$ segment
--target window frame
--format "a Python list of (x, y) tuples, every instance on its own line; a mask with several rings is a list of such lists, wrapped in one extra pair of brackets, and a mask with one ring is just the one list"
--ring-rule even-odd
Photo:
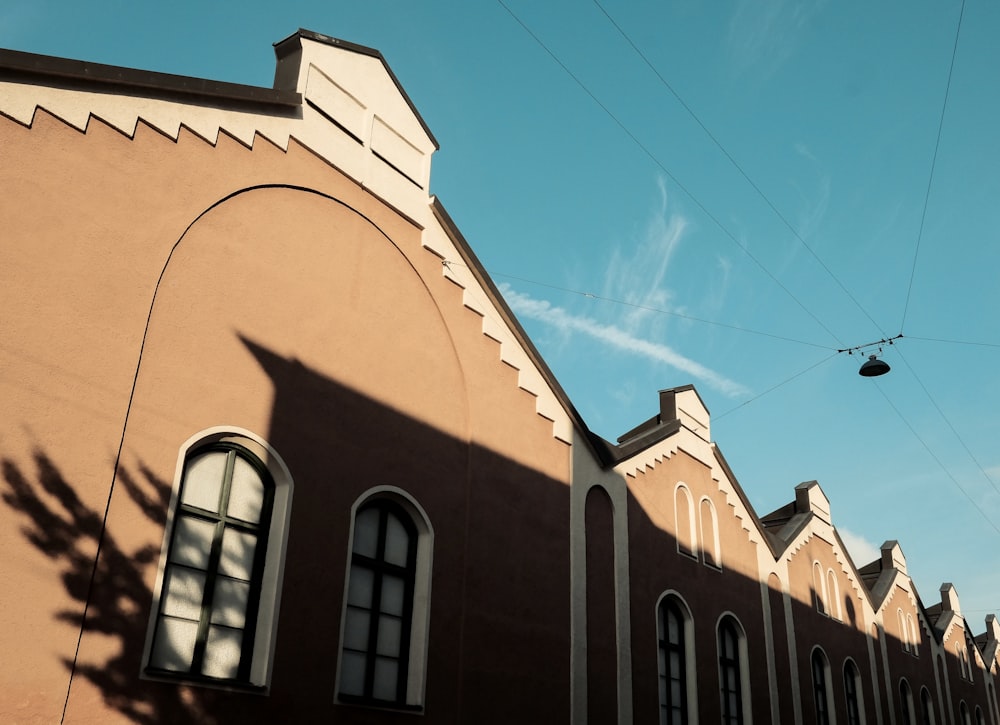
[(843, 671), (847, 725), (863, 725), (865, 721), (863, 691), (861, 685), (861, 674), (856, 662), (850, 658), (845, 659)]
[(692, 721), (692, 707), (697, 701), (696, 672), (694, 661), (696, 650), (691, 646), (694, 634), (693, 621), (687, 603), (675, 592), (667, 592), (660, 596), (656, 609), (657, 648), (658, 658), (659, 709), (661, 725), (671, 722), (670, 713), (674, 706), (669, 694), (672, 677), (669, 665), (671, 648), (668, 639), (669, 630), (666, 615), (669, 607), (677, 617), (680, 642), (676, 645), (679, 649), (680, 677), (676, 678), (680, 681), (681, 697), (679, 710), (684, 724)]
[[(248, 430), (232, 426), (215, 426), (196, 433), (181, 445), (177, 455), (174, 477), (166, 516), (139, 671), (139, 679), (162, 682), (190, 684), (215, 689), (268, 694), (271, 682), (282, 586), (294, 484), (291, 474), (280, 456), (263, 438)], [(263, 563), (255, 574), (256, 596), (251, 596), (248, 605), (256, 608), (252, 625), (243, 627), (252, 640), (237, 678), (221, 678), (150, 666), (164, 593), (164, 584), (176, 527), (180, 512), (182, 487), (187, 471), (187, 462), (214, 448), (233, 448), (241, 451), (241, 457), (256, 469), (270, 485), (270, 517), (259, 538), (257, 554), (263, 558)]]
[[(372, 708), (385, 711), (423, 712), (427, 665), (433, 544), (434, 532), (426, 513), (416, 500), (402, 489), (394, 486), (379, 486), (368, 490), (356, 499), (351, 508), (344, 577), (343, 599), (337, 655), (337, 668), (333, 700), (337, 704)], [(344, 656), (348, 614), (348, 595), (351, 579), (357, 518), (369, 506), (388, 506), (403, 514), (411, 526), (414, 544), (410, 553), (414, 560), (410, 595), (404, 604), (407, 634), (405, 667), (401, 665), (397, 685), (397, 699), (392, 701), (342, 692), (345, 669)]]
[[(732, 613), (726, 613), (719, 618), (716, 628), (718, 678), (720, 699), (720, 713), (723, 725), (741, 725), (751, 722), (750, 709), (749, 675), (747, 661), (746, 635), (738, 619)], [(731, 637), (735, 654), (735, 658), (726, 656), (726, 643), (724, 639), (727, 635)], [(736, 712), (729, 713), (727, 696), (732, 693), (736, 695)], [(727, 687), (727, 676), (730, 672), (735, 678), (735, 689)]]
[(830, 670), (828, 660), (820, 647), (814, 647), (810, 657), (810, 665), (812, 674), (814, 707), (817, 725), (830, 725), (831, 721), (830, 715), (832, 698), (831, 693)]

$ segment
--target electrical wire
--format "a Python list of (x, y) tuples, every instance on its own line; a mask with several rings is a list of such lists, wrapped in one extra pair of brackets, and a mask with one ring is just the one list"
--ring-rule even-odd
[(813, 364), (801, 371), (793, 375), (781, 382), (774, 385), (755, 396), (747, 400), (717, 416), (713, 416), (712, 421), (714, 423), (734, 412), (770, 393), (836, 357), (839, 353), (834, 351), (834, 353)]
[(974, 341), (955, 340), (951, 339), (935, 338), (915, 336), (907, 334), (906, 339), (911, 340), (925, 341), (972, 346), (1000, 348), (1000, 343), (993, 343)]
[(597, 0), (592, 1), (626, 42), (656, 76), (662, 85), (666, 88), (749, 185), (798, 241), (812, 256), (829, 276), (873, 325), (884, 337), (888, 335), (806, 241), (799, 232), (754, 181), (693, 110), (665, 78), (619, 24)]
[(880, 385), (876, 383), (876, 387), (887, 403), (910, 431), (948, 478), (954, 485), (970, 502), (992, 528), (1000, 535), (1000, 528), (993, 522), (982, 508), (972, 497), (944, 465), (941, 460), (937, 457), (926, 442), (904, 416), (886, 394)]
[[(664, 309), (604, 296), (529, 279), (514, 275), (497, 272), (490, 272), (491, 276), (516, 280), (528, 284), (534, 285), (596, 300), (633, 308), (733, 330), (757, 335), (817, 348), (832, 350), (830, 346), (806, 341), (730, 324), (706, 319)], [(452, 261), (446, 261), (450, 265), (466, 266)]]
[(776, 277), (757, 257), (753, 255), (721, 221), (718, 217), (713, 214), (658, 158), (589, 88), (531, 29), (503, 0), (496, 0), (522, 28), (580, 88), (629, 138), (726, 236), (808, 315), (838, 343), (842, 344), (838, 336)]
[(910, 300), (925, 223), (943, 128), (947, 108), (962, 22), (964, 16), (965, 0), (962, 0), (949, 69), (936, 138), (920, 221), (904, 308), (899, 330), (904, 330)]

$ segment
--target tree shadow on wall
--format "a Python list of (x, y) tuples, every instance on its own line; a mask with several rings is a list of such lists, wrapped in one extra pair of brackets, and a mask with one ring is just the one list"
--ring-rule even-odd
[[(84, 504), (47, 453), (36, 449), (33, 456), (36, 471), (32, 476), (10, 459), (0, 461), (5, 487), (1, 494), (4, 502), (21, 515), (21, 530), (26, 539), (42, 554), (59, 565), (67, 606), (55, 613), (55, 619), (79, 630), (85, 616), (87, 633), (97, 633), (117, 643), (117, 650), (98, 666), (61, 658), (70, 679), (86, 678), (100, 690), (107, 705), (140, 725), (161, 724), (165, 712), (178, 722), (213, 722), (200, 701), (203, 695), (184, 688), (162, 686), (140, 687), (137, 681), (144, 645), (143, 637), (134, 633), (145, 633), (153, 591), (144, 583), (144, 571), (159, 559), (159, 547), (150, 544), (127, 552), (107, 530), (102, 536), (103, 513)], [(163, 527), (171, 493), (171, 486), (140, 464), (138, 477), (120, 467), (115, 484), (130, 497), (150, 522)], [(101, 550), (96, 571), (93, 560), (100, 541)], [(113, 596), (101, 596), (98, 592), (113, 592)]]

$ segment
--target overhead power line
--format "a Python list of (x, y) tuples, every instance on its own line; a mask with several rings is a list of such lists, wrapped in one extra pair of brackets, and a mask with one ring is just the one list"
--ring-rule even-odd
[(958, 22), (956, 29), (948, 75), (939, 121), (937, 133), (918, 231), (902, 318), (900, 325), (900, 330), (904, 329), (914, 281), (918, 258), (929, 202), (946, 112), (962, 23), (964, 15), (965, 0), (962, 0)]
[(632, 39), (601, 4), (598, 0), (593, 0), (594, 3), (620, 35), (666, 88), (749, 185), (798, 241), (812, 256), (828, 275), (883, 336), (888, 335), (805, 240), (797, 230), (710, 130), (695, 112), (659, 71)]
[(775, 276), (771, 271), (738, 240), (734, 233), (729, 230), (665, 165), (589, 88), (531, 29), (503, 0), (497, 1), (521, 27), (580, 88), (629, 138), (728, 238), (810, 317), (839, 344), (843, 344), (837, 335)]

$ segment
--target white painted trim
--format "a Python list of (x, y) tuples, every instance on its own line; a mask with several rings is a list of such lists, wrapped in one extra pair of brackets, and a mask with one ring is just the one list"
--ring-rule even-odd
[(417, 529), (417, 544), (407, 677), (406, 705), (421, 707), (424, 703), (425, 695), (429, 638), (431, 586), (433, 566), (434, 529), (426, 512), (413, 496), (403, 489), (393, 485), (379, 485), (366, 490), (353, 502), (350, 511), (338, 644), (334, 696), (334, 702), (341, 702), (339, 698), (343, 647), (347, 607), (347, 595), (350, 579), (356, 514), (359, 508), (374, 499), (387, 499), (399, 504), (406, 510)]
[[(674, 490), (674, 503), (676, 546), (678, 553), (688, 556), (698, 557), (698, 531), (694, 508), (694, 501), (690, 487), (684, 481), (678, 481)], [(683, 547), (681, 540), (679, 521), (683, 512), (678, 498), (683, 490), (684, 504), (687, 511), (688, 527), (688, 541), (682, 543), (688, 548)]]
[[(655, 627), (658, 638), (662, 638), (666, 634), (662, 631), (659, 613), (660, 605), (666, 599), (673, 599), (679, 604), (684, 616), (685, 659), (687, 706), (688, 725), (698, 725), (698, 714), (697, 655), (694, 622), (690, 606), (678, 591), (671, 589), (663, 592), (657, 600), (654, 607)], [(659, 676), (663, 674), (659, 667), (659, 661), (657, 667)], [(659, 651), (656, 656), (659, 660)]]
[[(177, 679), (156, 677), (145, 674), (156, 625), (167, 558), (186, 459), (192, 449), (215, 443), (229, 442), (241, 445), (257, 456), (266, 467), (274, 484), (272, 509), (256, 627), (250, 682), (257, 687), (263, 687), (266, 694), (270, 686), (273, 668), (273, 653), (276, 647), (278, 618), (291, 516), (291, 506), (294, 483), (288, 468), (278, 454), (264, 439), (253, 432), (237, 426), (214, 426), (196, 433), (185, 441), (179, 449), (164, 528), (160, 554), (140, 668), (140, 679), (176, 682), (183, 679), (183, 673), (179, 673)], [(237, 689), (196, 680), (185, 680), (186, 684), (222, 689)]]
[(716, 666), (719, 682), (722, 682), (722, 674), (718, 664), (722, 654), (719, 650), (720, 639), (719, 634), (722, 621), (727, 618), (732, 619), (736, 624), (739, 659), (741, 696), (744, 725), (753, 725), (750, 680), (749, 659), (747, 645), (746, 631), (738, 617), (731, 610), (726, 610), (717, 618), (715, 626), (717, 656), (716, 657)]
[[(722, 569), (721, 550), (718, 515), (713, 501), (706, 495), (700, 498), (698, 504), (699, 538), (699, 544), (702, 563), (714, 569)], [(707, 504), (711, 522), (711, 541), (706, 542), (704, 512)], [(707, 553), (711, 553), (711, 562)]]

